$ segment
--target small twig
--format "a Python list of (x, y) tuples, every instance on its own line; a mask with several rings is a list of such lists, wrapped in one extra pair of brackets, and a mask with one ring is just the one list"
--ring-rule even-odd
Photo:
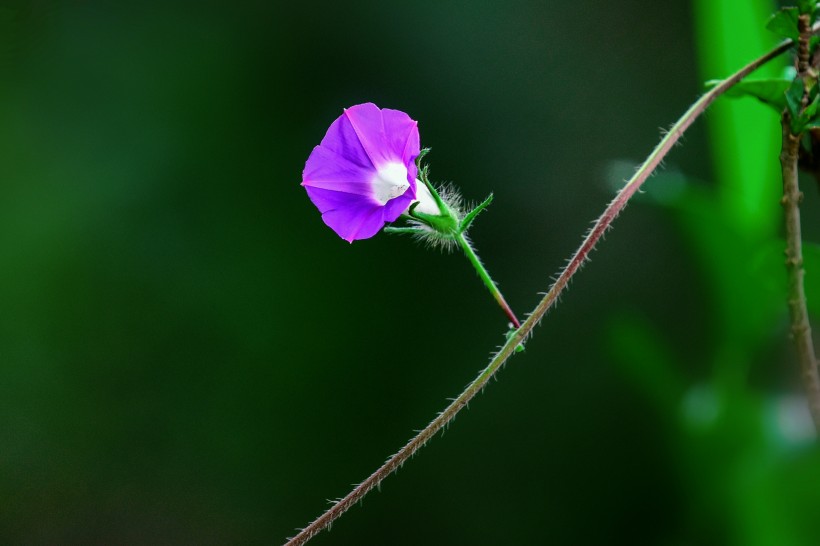
[(493, 357), (489, 364), (463, 392), (427, 426), (378, 469), (343, 498), (334, 503), (327, 511), (288, 541), (286, 546), (300, 546), (328, 526), (411, 457), (421, 447), (457, 415), (486, 384), (515, 351), (516, 347), (528, 337), (567, 286), (570, 280), (584, 262), (592, 249), (633, 195), (654, 171), (690, 125), (700, 116), (713, 101), (752, 72), (767, 62), (788, 50), (793, 41), (787, 41), (750, 63), (700, 97), (670, 129), (644, 163), (620, 191), (599, 218), (556, 281), (528, 318)]
[[(801, 369), (801, 377), (816, 430), (820, 433), (820, 374), (811, 332), (804, 287), (804, 275), (800, 213), (799, 208), (802, 196), (798, 183), (798, 160), (801, 135), (792, 134), (789, 112), (787, 108), (782, 115), (782, 147), (780, 156), (783, 184), (783, 197), (781, 201), (785, 213), (786, 239), (786, 265), (788, 277), (788, 301), (791, 323), (791, 331)], [(798, 52), (798, 77), (805, 81), (801, 112), (808, 105), (809, 67), (809, 42), (811, 31), (808, 15), (800, 15), (798, 22), (800, 33)]]

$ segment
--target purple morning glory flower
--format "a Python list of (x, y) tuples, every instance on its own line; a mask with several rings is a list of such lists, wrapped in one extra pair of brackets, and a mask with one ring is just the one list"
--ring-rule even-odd
[(332, 123), (320, 145), (314, 148), (308, 159), (304, 170), (302, 183), (312, 201), (322, 214), (322, 220), (347, 242), (373, 237), (386, 223), (395, 221), (416, 199), (417, 185), (415, 160), (420, 151), (418, 124), (405, 113), (397, 110), (379, 108), (370, 102), (345, 109), (343, 114)]

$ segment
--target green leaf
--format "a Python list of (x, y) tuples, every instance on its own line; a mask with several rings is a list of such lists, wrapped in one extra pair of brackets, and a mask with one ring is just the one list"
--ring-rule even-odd
[[(760, 79), (758, 80), (744, 80), (729, 89), (724, 95), (734, 98), (743, 97), (751, 97), (755, 98), (774, 109), (779, 116), (786, 106), (785, 92), (790, 88), (792, 80), (784, 79)], [(720, 80), (707, 81), (707, 85), (712, 86), (720, 83)]]
[(816, 11), (816, 0), (799, 0), (797, 1), (799, 13), (804, 14), (809, 14), (814, 16)]
[(804, 90), (803, 81), (799, 78), (795, 78), (785, 93), (786, 106), (793, 121), (799, 120), (800, 112), (802, 106), (802, 99)]
[(797, 24), (799, 13), (798, 8), (792, 7), (786, 7), (774, 13), (767, 23), (766, 28), (777, 35), (797, 41), (799, 38), (798, 24)]
[(817, 117), (818, 108), (820, 108), (820, 95), (816, 95), (810, 104), (806, 108), (803, 113), (804, 124), (810, 122), (815, 121), (816, 115)]
[(814, 101), (819, 95), (820, 97), (820, 85), (819, 87), (815, 82), (810, 88), (808, 94), (810, 102)]

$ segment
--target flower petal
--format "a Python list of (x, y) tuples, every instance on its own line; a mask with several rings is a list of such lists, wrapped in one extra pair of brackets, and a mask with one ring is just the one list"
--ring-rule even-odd
[[(362, 146), (373, 164), (377, 170), (387, 163), (398, 161), (410, 164), (418, 153), (418, 135), (417, 122), (413, 120), (404, 112), (388, 109), (381, 110), (375, 105), (370, 102), (345, 109), (344, 114), (358, 136)], [(412, 173), (412, 182), (415, 182), (415, 173)], [(415, 155), (412, 149), (415, 144)], [(410, 150), (406, 150), (410, 144)]]
[(313, 149), (305, 165), (302, 184), (306, 189), (310, 198), (320, 211), (326, 224), (344, 239), (350, 241), (367, 238), (376, 234), (385, 223), (395, 221), (416, 198), (417, 172), (415, 160), (419, 153), (419, 137), (417, 123), (405, 113), (397, 110), (380, 109), (371, 102), (350, 107), (332, 123), (320, 145)]
[(384, 208), (384, 218), (385, 222), (392, 222), (399, 218), (408, 208), (413, 201), (416, 200), (409, 189), (403, 195), (388, 201)]
[(304, 186), (311, 200), (321, 212), (323, 221), (341, 237), (349, 242), (358, 239), (363, 239), (371, 237), (377, 233), (385, 223), (384, 216), (384, 208), (377, 203), (365, 196), (333, 191), (327, 189)]
[(406, 113), (397, 110), (387, 109), (383, 109), (382, 112), (386, 134), (391, 139), (390, 146), (400, 153), (401, 160), (408, 166), (408, 178), (415, 182), (416, 176), (415, 158), (420, 154), (420, 144), (419, 133), (416, 121), (411, 119)]
[(376, 168), (369, 156), (362, 143), (359, 136), (354, 129), (348, 118), (343, 114), (332, 123), (320, 144), (321, 147), (326, 148), (334, 152), (361, 167), (375, 170)]
[(375, 172), (371, 165), (364, 167), (344, 156), (322, 145), (321, 145), (314, 148), (307, 161), (303, 174), (302, 186), (307, 186), (367, 196), (372, 196), (373, 192), (372, 181)]

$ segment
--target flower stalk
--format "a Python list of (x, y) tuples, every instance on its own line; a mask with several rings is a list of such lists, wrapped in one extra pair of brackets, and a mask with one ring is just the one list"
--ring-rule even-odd
[(481, 262), (465, 234), (462, 232), (457, 234), (456, 240), (467, 258), (473, 266), (482, 281), (496, 301), (508, 317), (514, 328), (519, 329), (521, 324), (508, 304), (500, 291)]
[(460, 247), (484, 284), (510, 321), (514, 329), (518, 329), (521, 324), (481, 261), (466, 234), (476, 217), (493, 202), (492, 194), (474, 208), (462, 216), (458, 206), (447, 202), (429, 180), (429, 169), (427, 165), (422, 166), (421, 161), (430, 149), (426, 148), (421, 150), (417, 160), (417, 171), (420, 179), (418, 182), (428, 189), (433, 202), (432, 208), (438, 209), (438, 214), (419, 212), (420, 202), (413, 203), (409, 208), (407, 213), (411, 223), (411, 227), (399, 227), (389, 226), (384, 228), (384, 232), (398, 234), (412, 234), (433, 244), (449, 245), (454, 242)]

